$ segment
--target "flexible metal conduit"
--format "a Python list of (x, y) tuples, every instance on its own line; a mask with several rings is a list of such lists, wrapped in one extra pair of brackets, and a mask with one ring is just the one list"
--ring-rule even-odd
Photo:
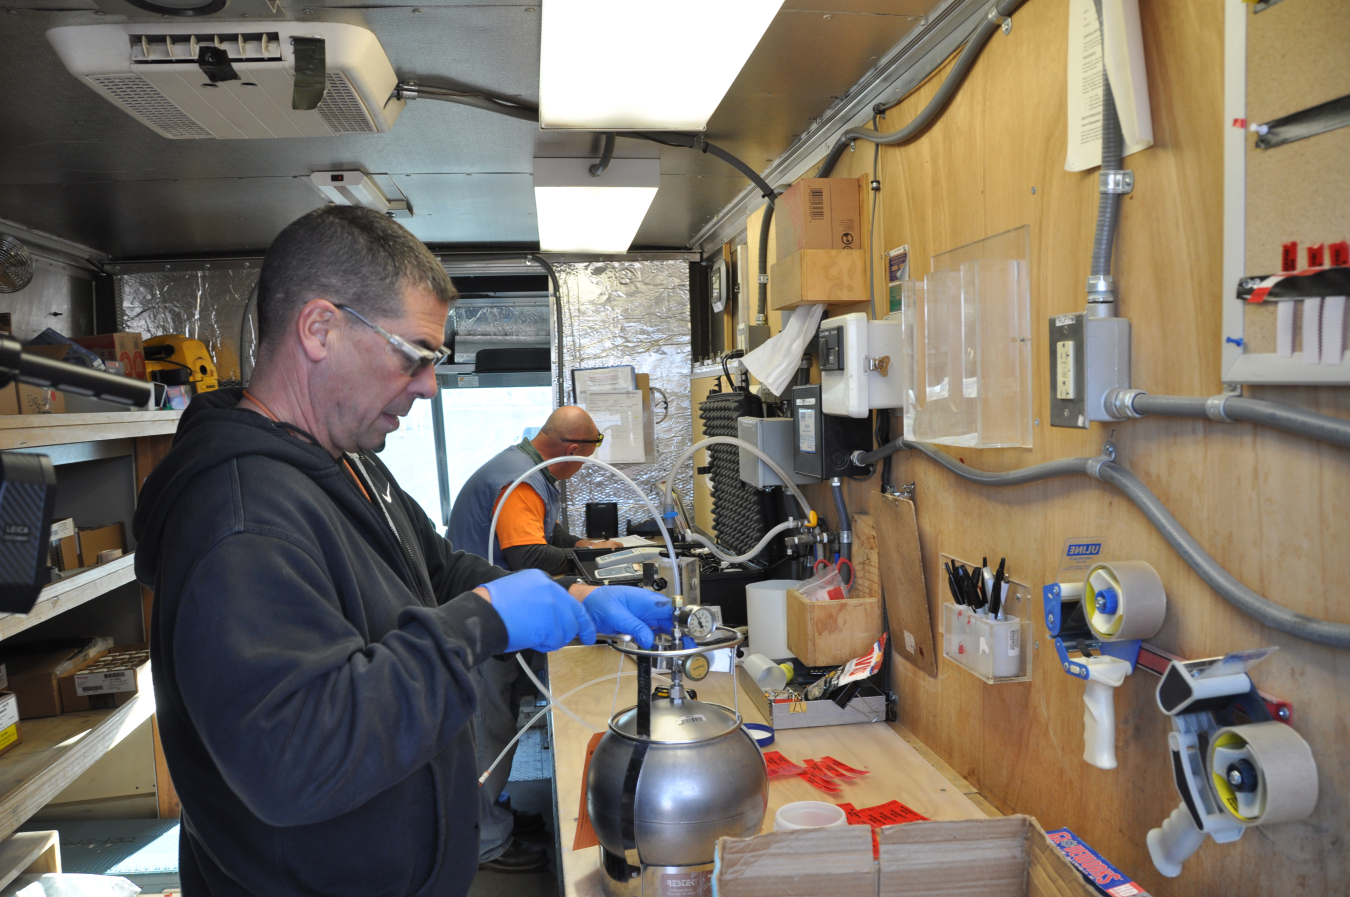
[[(899, 130), (885, 134), (865, 129), (849, 129), (840, 137), (822, 163), (815, 177), (828, 177), (850, 142), (861, 139), (884, 145), (894, 145), (906, 142), (919, 134), (940, 114), (961, 84), (985, 45), (1000, 25), (1001, 21), (1013, 12), (1024, 0), (999, 0), (989, 9), (989, 15), (980, 24), (970, 38), (940, 88), (924, 109), (909, 123)], [(898, 104), (898, 100), (890, 106), (879, 104), (875, 109), (879, 115)]]
[(1283, 633), (1312, 642), (1342, 649), (1350, 648), (1350, 624), (1336, 623), (1300, 614), (1278, 605), (1247, 587), (1230, 574), (1203, 549), (1148, 488), (1132, 473), (1105, 457), (1064, 459), (1004, 473), (975, 470), (926, 445), (898, 439), (872, 452), (855, 454), (854, 461), (873, 463), (902, 449), (912, 449), (928, 457), (963, 479), (988, 486), (1013, 486), (1067, 475), (1088, 475), (1114, 486), (1133, 502), (1196, 573), (1223, 598), (1259, 622)]
[(1153, 396), (1141, 390), (1118, 390), (1107, 394), (1106, 408), (1123, 419), (1152, 415), (1206, 419), (1227, 422), (1242, 421), (1266, 426), (1340, 446), (1350, 448), (1350, 421), (1313, 412), (1276, 402), (1243, 398), (1235, 395), (1220, 395), (1209, 397)]

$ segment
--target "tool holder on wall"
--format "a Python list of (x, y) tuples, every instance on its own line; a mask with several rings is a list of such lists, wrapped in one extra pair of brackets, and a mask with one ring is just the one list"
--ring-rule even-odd
[[(939, 628), (942, 635), (943, 655), (960, 667), (988, 684), (1000, 684), (1032, 681), (1033, 632), (1030, 618), (1034, 612), (1031, 587), (1008, 576), (1003, 579), (1006, 590), (1004, 601), (1004, 621), (995, 621), (971, 608), (948, 601), (943, 601)], [(970, 567), (980, 566), (944, 553), (939, 555), (938, 582), (946, 580), (943, 564), (949, 562)]]

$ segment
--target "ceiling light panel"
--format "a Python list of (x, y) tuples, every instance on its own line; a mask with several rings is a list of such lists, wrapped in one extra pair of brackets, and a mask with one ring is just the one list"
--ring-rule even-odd
[(543, 128), (606, 130), (665, 130), (702, 131), (781, 6), (783, 0), (549, 0), (543, 4), (540, 70), (540, 123)]
[(588, 171), (594, 159), (557, 159), (535, 158), (534, 163), (534, 189), (541, 250), (561, 252), (622, 253), (629, 249), (659, 187), (660, 163), (658, 159), (614, 159), (601, 177), (593, 177)]

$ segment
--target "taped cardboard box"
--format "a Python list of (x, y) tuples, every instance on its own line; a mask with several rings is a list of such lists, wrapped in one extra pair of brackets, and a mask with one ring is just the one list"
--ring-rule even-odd
[(18, 699), (18, 711), (21, 719), (57, 716), (62, 712), (59, 678), (72, 670), (104, 655), (113, 645), (113, 639), (109, 636), (56, 639), (16, 646), (7, 653), (4, 660), (9, 680), (9, 689)]
[(776, 258), (781, 260), (803, 249), (840, 250), (857, 250), (861, 247), (860, 235), (861, 185), (859, 180), (847, 178), (805, 178), (795, 183), (776, 200), (772, 225), (775, 233)]
[(115, 548), (119, 553), (125, 550), (124, 524), (120, 522), (97, 527), (81, 528), (77, 533), (79, 548), (79, 561), (81, 567), (90, 567), (99, 563), (99, 555)]
[(15, 748), (22, 740), (19, 719), (18, 702), (16, 697), (13, 693), (6, 691), (0, 691), (0, 756)]
[(92, 351), (106, 362), (116, 362), (120, 364), (122, 374), (132, 379), (149, 380), (146, 368), (142, 335), (138, 333), (120, 332), (86, 337), (78, 337), (73, 340), (77, 345)]
[(59, 687), (63, 712), (70, 713), (91, 710), (107, 710), (123, 705), (149, 686), (150, 666), (150, 653), (147, 645), (141, 644), (117, 648), (70, 671), (60, 678)]
[(789, 897), (828, 894), (832, 897), (1096, 897), (1096, 892), (1050, 841), (1036, 820), (1025, 815), (992, 819), (915, 822), (882, 828), (877, 835), (879, 862), (874, 862), (870, 826), (853, 826), (767, 833), (750, 839), (719, 839), (714, 886), (719, 897)]
[(65, 405), (63, 394), (52, 389), (20, 383), (12, 383), (0, 389), (0, 415), (64, 413)]

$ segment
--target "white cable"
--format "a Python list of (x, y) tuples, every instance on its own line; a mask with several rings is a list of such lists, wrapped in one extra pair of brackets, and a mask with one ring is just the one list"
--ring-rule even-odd
[(813, 512), (803, 493), (790, 475), (783, 470), (774, 459), (758, 447), (748, 442), (733, 437), (715, 436), (706, 438), (694, 444), (687, 449), (676, 459), (666, 480), (664, 499), (666, 506), (673, 506), (673, 485), (675, 476), (685, 462), (691, 458), (696, 451), (710, 445), (723, 444), (736, 446), (749, 451), (767, 464), (793, 494), (801, 506), (803, 514), (809, 525)]
[(714, 542), (698, 533), (692, 532), (687, 534), (690, 540), (698, 542), (706, 547), (723, 562), (730, 563), (742, 563), (751, 559), (758, 555), (773, 537), (788, 529), (803, 525), (804, 521), (790, 520), (773, 527), (750, 551), (740, 555), (732, 555), (727, 553)]
[(557, 700), (536, 676), (524, 659), (522, 653), (517, 653), (516, 657), (521, 666), (525, 671), (528, 677), (540, 692), (548, 701), (550, 706), (555, 706), (560, 709), (582, 726), (592, 732), (600, 731)]
[(506, 500), (518, 485), (534, 472), (554, 464), (579, 462), (598, 466), (610, 471), (631, 487), (651, 513), (665, 541), (671, 562), (675, 595), (683, 595), (681, 584), (678, 560), (670, 534), (659, 513), (649, 498), (633, 480), (621, 471), (609, 464), (593, 457), (579, 456), (562, 456), (542, 461), (521, 474), (502, 494), (492, 515), (487, 542), (487, 557), (491, 560), (495, 555), (494, 548), (496, 528), (501, 511), (505, 506)]
[(616, 681), (616, 685), (611, 708), (611, 718), (617, 710), (617, 703), (621, 687), (621, 676), (623, 671), (625, 656), (622, 652), (617, 652), (619, 656), (618, 672), (615, 675)]

